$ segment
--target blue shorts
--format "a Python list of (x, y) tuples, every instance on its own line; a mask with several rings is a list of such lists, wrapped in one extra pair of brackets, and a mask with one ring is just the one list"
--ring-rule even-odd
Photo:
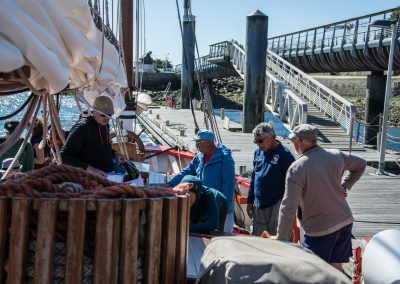
[(349, 257), (352, 256), (351, 232), (353, 224), (350, 224), (334, 232), (327, 235), (317, 237), (313, 237), (305, 235), (304, 238), (303, 246), (308, 249), (312, 251), (317, 255), (324, 260), (329, 263), (345, 263), (349, 261)]

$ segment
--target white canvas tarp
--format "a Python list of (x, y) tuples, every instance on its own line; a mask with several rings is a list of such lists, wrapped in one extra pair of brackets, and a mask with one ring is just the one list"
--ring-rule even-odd
[(18, 69), (25, 65), (30, 67), (30, 76), (28, 80), (33, 87), (38, 90), (46, 89), (51, 95), (61, 91), (69, 85), (69, 89), (77, 89), (84, 92), (90, 91), (93, 97), (93, 92), (98, 96), (107, 88), (113, 89), (117, 86), (122, 88), (127, 86), (124, 68), (117, 50), (104, 38), (102, 33), (97, 29), (92, 19), (89, 7), (85, 0), (0, 0), (0, 72), (10, 72)]
[(256, 237), (246, 237), (236, 236), (234, 237), (220, 237), (212, 239), (206, 248), (201, 261), (201, 265), (199, 275), (196, 283), (206, 284), (221, 283), (321, 283), (352, 283), (345, 275), (334, 268), (309, 251), (300, 246), (284, 242)]

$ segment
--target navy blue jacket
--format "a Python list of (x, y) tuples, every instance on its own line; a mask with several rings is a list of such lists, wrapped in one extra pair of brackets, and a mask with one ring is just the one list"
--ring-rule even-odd
[(291, 164), (295, 159), (288, 148), (287, 148), (278, 141), (278, 146), (269, 152), (265, 152), (259, 149), (256, 150), (254, 154), (253, 165), (253, 170), (251, 178), (249, 193), (247, 202), (250, 204), (254, 204), (255, 207), (263, 209), (274, 205), (284, 197), (286, 172)]
[(226, 197), (221, 193), (215, 189), (204, 186), (203, 185), (200, 179), (190, 175), (188, 175), (183, 178), (182, 182), (189, 182), (194, 184), (197, 189), (196, 194), (196, 199), (195, 203), (191, 206), (190, 211), (190, 220), (189, 231), (193, 233), (203, 233), (207, 234), (216, 229), (220, 228), (220, 220), (221, 216), (225, 216), (227, 211), (227, 205), (228, 205)]

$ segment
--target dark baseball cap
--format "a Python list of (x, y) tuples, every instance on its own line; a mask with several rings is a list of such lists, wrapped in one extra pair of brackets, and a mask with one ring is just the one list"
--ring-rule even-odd
[(309, 124), (302, 124), (295, 127), (292, 132), (289, 136), (289, 139), (295, 138), (296, 137), (305, 139), (309, 139), (316, 140), (317, 138), (318, 129), (315, 127)]
[(9, 120), (11, 121), (6, 121), (4, 125), (4, 128), (10, 133), (12, 133), (17, 127), (19, 123), (19, 121), (15, 120)]

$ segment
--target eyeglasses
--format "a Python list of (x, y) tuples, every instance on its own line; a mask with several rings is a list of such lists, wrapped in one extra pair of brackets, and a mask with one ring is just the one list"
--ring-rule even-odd
[(256, 139), (252, 141), (254, 142), (252, 143), (258, 144), (262, 144), (263, 143), (265, 139)]

